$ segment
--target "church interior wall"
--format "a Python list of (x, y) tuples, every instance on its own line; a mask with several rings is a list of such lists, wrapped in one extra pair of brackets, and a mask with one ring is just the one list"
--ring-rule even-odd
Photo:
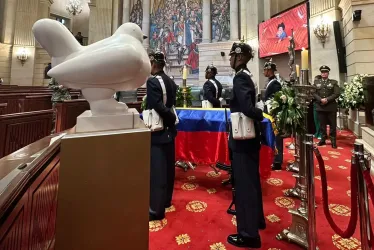
[[(325, 65), (329, 66), (331, 70), (330, 73), (330, 77), (333, 79), (340, 80), (344, 81), (344, 75), (341, 75), (339, 71), (338, 57), (337, 53), (335, 37), (333, 27), (333, 22), (341, 20), (341, 13), (337, 8), (332, 8), (324, 12), (321, 15), (319, 14), (312, 16), (309, 21), (310, 31), (310, 39), (311, 53), (310, 53), (312, 61), (311, 62), (310, 68), (312, 76), (312, 80), (316, 76), (320, 74), (319, 70), (320, 66)], [(323, 47), (320, 40), (314, 35), (313, 30), (316, 26), (322, 22), (322, 21), (328, 24), (330, 29), (329, 35)]]
[(88, 37), (89, 33), (89, 20), (90, 10), (86, 0), (84, 1), (87, 3), (83, 4), (83, 8), (82, 13), (74, 17), (73, 20), (72, 31), (75, 36), (78, 32), (81, 32), (83, 37)]
[[(185, 63), (191, 65), (188, 83), (194, 85), (201, 85), (205, 82), (204, 73), (206, 66), (213, 63), (217, 66), (224, 83), (230, 83), (233, 73), (229, 66), (229, 58), (228, 53), (233, 42), (230, 38), (230, 7), (229, 0), (211, 0), (210, 10), (211, 20), (211, 43), (202, 43), (203, 29), (203, 0), (187, 0), (188, 10), (184, 7), (187, 2), (180, 0), (151, 0), (150, 21), (150, 48), (165, 51), (168, 59), (166, 72), (175, 77), (177, 84), (181, 83), (181, 69)], [(339, 79), (345, 79), (338, 72), (336, 48), (332, 22), (341, 19), (345, 46), (347, 53), (346, 58), (348, 70), (348, 80), (358, 73), (374, 74), (374, 21), (372, 17), (374, 13), (374, 0), (361, 1), (341, 0), (341, 12), (334, 5), (337, 0), (325, 0), (330, 3), (328, 10), (322, 10), (310, 17), (311, 68), (312, 78), (319, 73), (319, 67), (323, 64), (330, 65), (332, 78)], [(20, 41), (30, 35), (22, 35), (28, 26), (17, 21), (16, 15), (27, 15), (18, 9), (18, 2), (30, 4), (40, 0), (0, 0), (0, 43), (0, 75), (6, 84), (11, 83), (11, 78), (15, 78), (14, 84), (28, 85), (32, 84), (37, 85), (46, 84), (43, 79), (44, 69), (50, 60), (45, 51), (36, 45)], [(123, 0), (97, 0), (94, 8), (90, 8), (85, 0), (83, 4), (83, 11), (80, 15), (73, 17), (68, 14), (66, 10), (67, 0), (55, 0), (49, 7), (50, 14), (60, 16), (71, 20), (71, 27), (74, 34), (81, 32), (86, 37), (90, 34), (99, 34), (101, 39), (106, 37), (121, 23)], [(260, 22), (303, 1), (297, 0), (267, 0), (261, 1), (249, 0), (239, 2), (239, 13), (240, 19), (238, 27), (240, 38), (245, 36), (245, 40), (255, 48), (258, 43), (256, 22)], [(314, 26), (320, 22), (322, 15), (330, 24), (331, 32), (324, 48), (313, 33)], [(143, 8), (144, 4), (143, 0), (130, 0), (130, 21), (134, 22), (141, 26), (144, 18)], [(249, 63), (249, 67), (260, 87), (264, 87), (266, 79), (262, 76), (262, 67), (264, 59), (256, 58)], [(278, 66), (278, 72), (282, 77), (287, 78), (289, 73), (288, 62), (288, 54), (283, 54), (272, 57)], [(22, 68), (16, 57), (16, 49), (29, 46), (31, 55), (28, 62)], [(362, 10), (362, 19), (358, 22), (352, 22), (352, 14), (354, 10)], [(29, 19), (36, 20), (42, 17), (28, 12)], [(191, 32), (186, 33), (184, 24), (181, 20), (188, 19), (189, 27), (185, 27)], [(178, 56), (178, 48), (186, 49), (185, 53), (182, 57)], [(295, 64), (299, 64), (300, 52), (297, 51)], [(321, 0), (312, 0), (316, 5), (321, 6)], [(95, 9), (96, 13), (94, 17), (90, 15), (91, 9)], [(31, 77), (32, 81), (26, 81), (26, 77)], [(92, 23), (90, 32), (90, 17)], [(178, 41), (183, 45), (178, 47)]]
[[(343, 12), (343, 21), (344, 39), (346, 47), (347, 76), (348, 80), (352, 79), (355, 74), (374, 74), (374, 19), (372, 18), (374, 14), (374, 1), (371, 0), (363, 2), (364, 1), (358, 2), (353, 1), (349, 4), (341, 5)], [(362, 10), (361, 19), (360, 21), (352, 21), (352, 13), (356, 10)]]

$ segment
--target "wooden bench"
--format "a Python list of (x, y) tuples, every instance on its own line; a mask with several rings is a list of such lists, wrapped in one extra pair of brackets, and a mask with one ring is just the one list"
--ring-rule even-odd
[(46, 136), (50, 135), (52, 128), (53, 110), (49, 109), (50, 110), (45, 110), (29, 112), (0, 115), (0, 158), (12, 153), (19, 149), (24, 147)]
[(84, 99), (79, 99), (75, 100), (69, 100), (62, 102), (57, 103), (56, 106), (56, 132), (60, 132), (71, 128), (75, 126), (76, 124), (77, 117), (83, 113), (85, 111), (90, 109), (89, 103)]
[(29, 249), (33, 249), (52, 250), (54, 246), (56, 215), (59, 172), (59, 159), (60, 145), (58, 142), (50, 145), (51, 137), (46, 137), (4, 158), (0, 159), (0, 179), (3, 185), (0, 185), (0, 249), (4, 250)]
[[(3, 91), (4, 90), (0, 89), (0, 115), (25, 112), (52, 109), (52, 104), (51, 100), (53, 91), (44, 89), (45, 90), (38, 91), (33, 88), (28, 90), (29, 89), (25, 89), (14, 88)], [(81, 96), (80, 91), (75, 90), (71, 92), (72, 99), (77, 99)]]

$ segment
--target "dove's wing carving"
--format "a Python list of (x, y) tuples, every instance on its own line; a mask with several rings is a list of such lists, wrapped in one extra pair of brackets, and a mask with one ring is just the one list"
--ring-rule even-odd
[(67, 28), (62, 24), (53, 20), (49, 19), (41, 19), (36, 22), (33, 26), (32, 30), (36, 39), (41, 45), (49, 54), (52, 57), (65, 57), (70, 55), (75, 52), (79, 51), (82, 47), (79, 43)]
[[(138, 74), (139, 70), (144, 70), (144, 61), (149, 59), (145, 57), (139, 57), (139, 53), (136, 49), (136, 47), (130, 44), (121, 44), (117, 43), (107, 47), (89, 52), (86, 49), (85, 52), (54, 67), (48, 72), (48, 75), (59, 80), (60, 83), (64, 85), (77, 84), (75, 83), (84, 84), (102, 85), (119, 83), (128, 81), (139, 75)], [(145, 73), (150, 74), (150, 66), (149, 71)], [(148, 60), (145, 64), (149, 64)]]

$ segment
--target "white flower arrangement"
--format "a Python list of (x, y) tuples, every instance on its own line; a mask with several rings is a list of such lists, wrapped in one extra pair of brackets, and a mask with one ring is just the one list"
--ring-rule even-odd
[(339, 106), (342, 108), (347, 108), (356, 109), (363, 105), (364, 103), (364, 96), (363, 83), (364, 79), (369, 75), (366, 74), (359, 74), (355, 76), (354, 77), (350, 83), (344, 83), (344, 85), (343, 90), (338, 99)]
[(81, 13), (83, 10), (82, 4), (80, 0), (70, 0), (68, 5), (66, 5), (66, 9), (69, 13), (73, 15), (77, 15)]

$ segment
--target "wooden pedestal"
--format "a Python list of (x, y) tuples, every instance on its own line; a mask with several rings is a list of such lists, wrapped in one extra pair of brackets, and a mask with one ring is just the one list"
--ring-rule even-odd
[(144, 128), (136, 130), (116, 131), (76, 134), (65, 136), (61, 141), (61, 160), (56, 229), (56, 239), (55, 250), (121, 250), (125, 249), (138, 250), (148, 250), (149, 221), (149, 198), (150, 132)]

